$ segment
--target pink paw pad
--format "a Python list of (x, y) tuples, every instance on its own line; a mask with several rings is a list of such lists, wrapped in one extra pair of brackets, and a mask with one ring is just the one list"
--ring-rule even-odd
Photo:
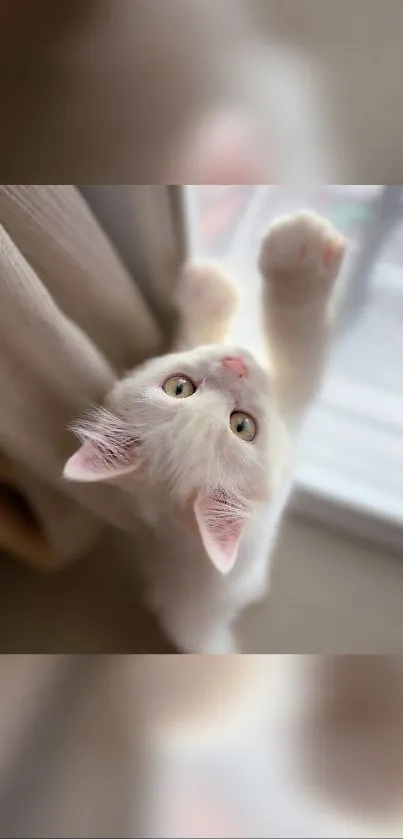
[(341, 252), (344, 243), (340, 240), (334, 240), (333, 242), (327, 245), (323, 252), (322, 256), (322, 260), (325, 267), (328, 268), (333, 261), (338, 257)]

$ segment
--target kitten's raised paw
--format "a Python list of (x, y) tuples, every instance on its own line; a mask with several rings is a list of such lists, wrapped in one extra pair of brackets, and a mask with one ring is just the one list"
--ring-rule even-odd
[(270, 286), (277, 299), (285, 303), (301, 303), (312, 300), (318, 295), (330, 292), (339, 273), (345, 249), (345, 242), (329, 221), (316, 214), (308, 212), (299, 212), (278, 220), (272, 224), (262, 242), (259, 259), (259, 269)]
[(233, 317), (238, 306), (239, 294), (237, 285), (218, 262), (212, 261), (196, 261), (185, 264), (180, 276), (175, 297), (178, 310), (183, 324), (187, 325), (187, 333), (190, 328), (197, 336), (200, 343), (204, 340), (208, 343), (223, 339), (229, 322)]

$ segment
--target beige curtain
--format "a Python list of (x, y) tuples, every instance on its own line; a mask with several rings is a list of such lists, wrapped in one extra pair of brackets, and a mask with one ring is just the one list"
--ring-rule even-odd
[(188, 255), (188, 241), (183, 189), (177, 186), (153, 185), (151, 186), (137, 186), (133, 188), (132, 196), (139, 236), (142, 242), (146, 273), (148, 277), (159, 318), (169, 336), (174, 325), (175, 313), (172, 303), (174, 287), (179, 267)]
[(123, 498), (108, 487), (85, 488), (63, 482), (61, 475), (65, 460), (74, 449), (75, 442), (68, 429), (68, 424), (92, 402), (102, 399), (117, 375), (161, 349), (161, 333), (137, 287), (76, 187), (67, 185), (49, 186), (13, 186), (0, 186), (0, 548), (44, 568), (78, 557), (95, 544), (108, 524), (130, 529), (132, 514)]

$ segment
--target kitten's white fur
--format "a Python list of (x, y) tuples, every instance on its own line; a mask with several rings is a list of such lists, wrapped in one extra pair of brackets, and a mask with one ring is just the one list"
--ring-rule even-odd
[[(292, 488), (293, 451), (303, 413), (319, 388), (328, 333), (328, 309), (345, 246), (329, 223), (310, 213), (300, 213), (273, 223), (262, 243), (259, 262), (262, 278), (263, 329), (268, 343), (267, 367), (245, 349), (230, 344), (230, 325), (236, 306), (236, 288), (216, 265), (198, 263), (185, 267), (177, 290), (180, 325), (175, 351), (138, 367), (115, 385), (102, 410), (95, 410), (76, 430), (84, 445), (66, 464), (65, 477), (76, 480), (116, 480), (135, 495), (141, 517), (146, 521), (157, 547), (145, 559), (147, 600), (167, 634), (183, 652), (224, 653), (236, 651), (231, 626), (241, 610), (264, 595), (268, 581), (269, 558), (284, 508)], [(246, 411), (257, 421), (257, 436), (251, 444), (239, 438), (230, 430), (229, 417), (234, 409)], [(195, 393), (187, 399), (175, 399), (165, 393), (161, 385), (176, 373), (185, 375), (198, 385)], [(221, 363), (223, 357), (242, 356), (248, 373), (242, 379)], [(232, 559), (226, 569), (229, 546)]]

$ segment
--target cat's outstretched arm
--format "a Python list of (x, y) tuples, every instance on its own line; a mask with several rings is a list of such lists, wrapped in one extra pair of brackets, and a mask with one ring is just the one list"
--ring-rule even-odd
[(283, 414), (291, 420), (298, 420), (307, 404), (315, 397), (320, 387), (330, 334), (330, 306), (334, 285), (340, 270), (345, 248), (344, 240), (328, 221), (313, 213), (300, 212), (281, 219), (272, 224), (262, 242), (259, 259), (259, 266), (263, 279), (262, 299), (263, 311), (263, 326), (268, 345), (275, 394)]
[(209, 261), (190, 262), (184, 266), (179, 277), (175, 301), (179, 317), (177, 332), (175, 342), (175, 349), (180, 350), (190, 349), (205, 344), (221, 343), (227, 336), (229, 325), (233, 318), (238, 304), (238, 290), (234, 281), (227, 274), (219, 262)]

